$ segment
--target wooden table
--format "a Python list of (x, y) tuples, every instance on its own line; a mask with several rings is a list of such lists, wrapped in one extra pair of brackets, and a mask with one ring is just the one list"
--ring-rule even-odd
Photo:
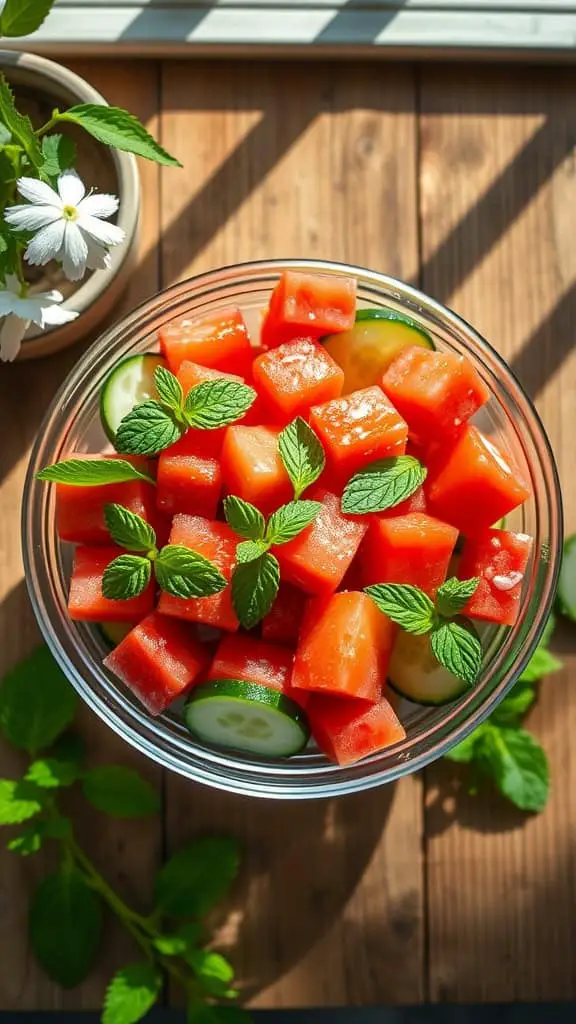
[[(73, 64), (113, 101), (132, 108), (184, 163), (185, 171), (144, 166), (144, 231), (140, 269), (134, 276), (126, 306), (187, 275), (239, 260), (284, 256), (327, 257), (363, 264), (417, 283), (472, 321), (508, 359), (536, 400), (558, 457), (565, 490), (568, 529), (576, 529), (574, 438), (576, 294), (576, 104), (571, 70), (332, 63), (115, 62)], [(530, 723), (549, 752), (553, 775), (552, 801), (543, 816), (525, 819), (488, 795), (469, 799), (451, 765), (439, 764), (390, 788), (325, 803), (278, 805), (227, 797), (158, 773), (87, 713), (81, 721), (93, 758), (136, 763), (165, 793), (163, 821), (110, 824), (85, 811), (84, 834), (98, 862), (129, 898), (146, 907), (153, 871), (163, 853), (191, 835), (215, 829), (238, 833), (246, 846), (243, 877), (219, 932), (239, 968), (247, 996), (255, 1007), (423, 1002), (576, 999), (576, 755), (573, 740), (576, 693), (570, 674), (570, 634), (559, 637), (568, 668), (548, 683)], [(24, 588), (18, 551), (19, 505), (27, 455), (46, 405), (80, 352), (72, 350), (44, 361), (0, 368), (0, 656), (4, 668), (17, 661), (38, 639)], [(94, 1007), (112, 970), (132, 955), (129, 939), (111, 926), (98, 968), (81, 988), (64, 996), (34, 967), (25, 939), (25, 898), (40, 863), (0, 854), (0, 1008)], [(18, 757), (2, 748), (2, 775), (18, 769)]]

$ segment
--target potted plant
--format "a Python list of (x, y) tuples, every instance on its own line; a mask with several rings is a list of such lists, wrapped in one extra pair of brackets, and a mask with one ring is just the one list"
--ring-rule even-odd
[[(32, 54), (0, 50), (0, 361), (37, 357), (63, 348), (95, 328), (115, 305), (123, 290), (135, 260), (138, 238), (140, 188), (135, 154), (166, 165), (180, 166), (127, 110), (109, 106), (101, 95), (84, 80), (61, 65)], [(42, 24), (56, 0), (0, 0), (0, 38), (28, 35)]]

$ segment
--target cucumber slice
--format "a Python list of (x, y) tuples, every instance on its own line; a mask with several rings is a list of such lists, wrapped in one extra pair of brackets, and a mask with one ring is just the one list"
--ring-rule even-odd
[(435, 346), (430, 336), (414, 321), (389, 309), (359, 309), (356, 314), (356, 325), (348, 331), (328, 336), (323, 339), (326, 350), (343, 369), (345, 377), (343, 393), (347, 393), (376, 384), (400, 350), (406, 347), (415, 345), (434, 350)]
[(388, 672), (390, 686), (398, 693), (411, 702), (428, 706), (440, 706), (455, 701), (469, 689), (466, 683), (458, 679), (438, 663), (431, 650), (428, 634), (421, 637), (401, 631), (395, 644)]
[(560, 572), (557, 595), (557, 607), (561, 614), (572, 621), (576, 621), (576, 533), (567, 538), (564, 543), (562, 563)]
[(125, 623), (100, 623), (98, 627), (106, 642), (113, 648), (119, 645), (122, 641), (135, 626)]
[(154, 384), (154, 371), (159, 366), (166, 366), (166, 362), (161, 356), (153, 354), (134, 355), (121, 361), (111, 370), (102, 387), (100, 402), (100, 415), (105, 432), (112, 443), (121, 421), (136, 405), (157, 396)]
[(203, 741), (216, 746), (230, 748), (265, 757), (287, 757), (297, 753), (305, 747), (310, 734), (306, 717), (301, 707), (283, 694), (260, 684), (232, 679), (220, 679), (201, 684), (195, 688), (184, 710), (185, 721), (190, 731)]

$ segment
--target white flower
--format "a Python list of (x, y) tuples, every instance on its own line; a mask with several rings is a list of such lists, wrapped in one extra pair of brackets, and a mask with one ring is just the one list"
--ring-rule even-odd
[(24, 255), (29, 264), (44, 266), (53, 259), (61, 262), (65, 275), (72, 281), (80, 280), (88, 269), (104, 269), (110, 266), (109, 248), (122, 243), (126, 234), (116, 225), (103, 223), (103, 219), (109, 218), (117, 211), (119, 204), (117, 197), (109, 194), (87, 194), (83, 182), (74, 170), (67, 170), (58, 177), (57, 192), (45, 183), (33, 178), (23, 177), (17, 181), (18, 191), (30, 204), (9, 207), (5, 212), (5, 220), (18, 230), (36, 232)]
[(77, 319), (78, 313), (62, 309), (60, 305), (63, 300), (62, 294), (56, 290), (36, 294), (25, 298), (21, 297), (21, 284), (15, 276), (7, 276), (5, 289), (0, 291), (0, 317), (4, 318), (0, 330), (0, 360), (6, 362), (14, 361), (19, 351), (24, 334), (32, 321), (43, 329), (49, 326), (59, 326)]

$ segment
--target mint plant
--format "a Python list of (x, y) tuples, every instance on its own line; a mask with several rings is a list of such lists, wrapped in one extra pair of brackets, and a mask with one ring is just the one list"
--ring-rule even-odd
[(99, 952), (105, 910), (113, 913), (135, 941), (134, 961), (117, 971), (105, 991), (102, 1024), (133, 1024), (143, 1018), (158, 1000), (168, 977), (180, 986), (186, 998), (188, 1024), (250, 1024), (250, 1014), (235, 1005), (234, 969), (224, 956), (210, 947), (203, 919), (224, 896), (235, 879), (239, 865), (238, 842), (226, 837), (199, 838), (173, 854), (157, 873), (151, 910), (146, 915), (133, 910), (102, 876), (76, 838), (74, 822), (65, 809), (65, 794), (76, 785), (96, 812), (119, 818), (139, 818), (159, 812), (160, 798), (151, 784), (131, 768), (113, 765), (88, 767), (81, 738), (71, 730), (77, 706), (77, 697), (46, 648), (41, 647), (7, 674), (0, 686), (0, 728), (6, 740), (28, 755), (29, 763), (20, 779), (0, 779), (0, 825), (12, 828), (6, 847), (19, 856), (33, 856), (51, 842), (59, 848), (59, 867), (40, 881), (31, 897), (28, 914), (29, 939), (35, 957), (50, 978), (65, 988), (75, 987), (90, 973)]
[[(45, 124), (35, 129), (29, 118), (18, 111), (13, 93), (5, 76), (0, 74), (0, 331), (0, 361), (12, 361), (18, 354), (24, 334), (32, 321), (42, 329), (71, 322), (79, 315), (62, 307), (63, 297), (59, 290), (31, 294), (25, 265), (44, 266), (55, 261), (70, 281), (80, 281), (88, 270), (110, 268), (110, 249), (124, 242), (124, 230), (109, 221), (118, 211), (119, 201), (115, 195), (97, 193), (85, 185), (74, 168), (77, 156), (74, 141), (59, 130), (68, 123), (78, 126), (102, 144), (114, 149), (126, 151), (166, 166), (182, 166), (148, 132), (135, 116), (122, 108), (82, 103), (62, 111), (56, 108)], [(16, 37), (32, 34), (41, 26), (56, 0), (5, 0), (0, 6), (0, 37)]]

